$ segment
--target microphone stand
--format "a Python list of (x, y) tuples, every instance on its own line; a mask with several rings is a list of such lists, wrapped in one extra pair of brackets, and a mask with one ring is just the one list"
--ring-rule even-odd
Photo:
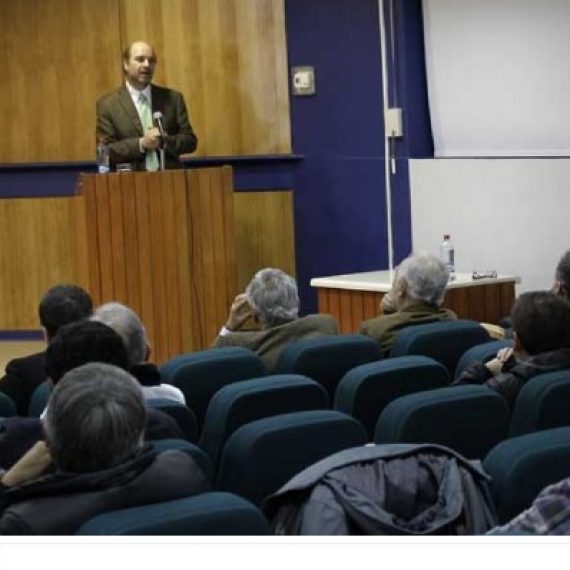
[(164, 146), (161, 146), (159, 149), (159, 155), (160, 167), (160, 171), (164, 171), (165, 169), (165, 153)]

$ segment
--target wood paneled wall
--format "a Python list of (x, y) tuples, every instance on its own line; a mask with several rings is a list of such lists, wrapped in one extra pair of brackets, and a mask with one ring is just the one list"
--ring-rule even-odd
[(51, 286), (62, 283), (72, 283), (87, 287), (87, 255), (82, 197), (72, 198), (22, 199), (0, 200), (0, 254), (0, 329), (40, 329), (37, 308), (41, 295)]
[(0, 122), (2, 129), (0, 140), (0, 163), (73, 161), (94, 158), (95, 114), (95, 101), (98, 96), (116, 86), (121, 79), (119, 54), (121, 44), (118, 25), (119, 12), (117, 0), (19, 0), (0, 2), (0, 52), (3, 66), (0, 101)]
[(236, 249), (238, 253), (237, 267), (238, 271), (238, 289), (243, 291), (255, 273), (265, 267), (277, 267), (291, 275), (295, 276), (295, 255), (293, 205), (293, 191), (274, 191), (272, 192), (244, 192), (234, 193), (234, 208), (236, 223)]
[(95, 99), (121, 84), (121, 49), (133, 40), (144, 39), (155, 45), (159, 61), (155, 82), (183, 91), (192, 122), (199, 138), (198, 155), (234, 155), (290, 153), (290, 132), (284, 10), (284, 0), (96, 0), (19, 0), (0, 2), (0, 50), (4, 63), (0, 115), (4, 135), (0, 139), (0, 163), (92, 160), (94, 153)]

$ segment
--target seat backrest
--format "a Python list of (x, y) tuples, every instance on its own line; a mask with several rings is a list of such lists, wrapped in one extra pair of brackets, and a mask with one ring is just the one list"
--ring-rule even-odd
[(510, 430), (511, 437), (542, 430), (565, 426), (570, 426), (570, 369), (539, 375), (530, 379), (523, 387), (518, 394), (512, 416)]
[(161, 398), (152, 398), (145, 401), (148, 407), (162, 411), (172, 417), (177, 423), (183, 433), (186, 440), (193, 442), (197, 441), (198, 431), (198, 423), (195, 415), (189, 407), (181, 403), (169, 399)]
[(468, 320), (453, 320), (421, 325), (416, 325), (404, 328), (397, 334), (390, 351), (390, 356), (424, 355), (430, 357), (446, 366), (452, 378), (458, 362), (462, 355), (471, 347), (489, 340), (488, 332), (476, 322)]
[(366, 441), (366, 432), (358, 421), (340, 412), (329, 410), (320, 410), (291, 413), (258, 420), (247, 424), (238, 429), (229, 439), (223, 449), (217, 481), (218, 490), (232, 492), (247, 498), (256, 504), (260, 504), (264, 498), (275, 492), (296, 473), (325, 457), (343, 449), (363, 445)]
[(484, 457), (489, 450), (507, 436), (509, 421), (509, 412), (506, 402), (499, 394), (484, 386), (468, 386), (464, 385), (441, 388), (404, 396), (390, 403), (380, 415), (375, 431), (374, 442), (379, 443), (431, 443), (444, 445), (453, 449), (468, 458), (475, 459)]
[(215, 394), (209, 404), (199, 446), (207, 452), (216, 468), (223, 445), (233, 432), (243, 425), (259, 419), (297, 411), (324, 409), (328, 408), (328, 395), (322, 386), (313, 380), (299, 375), (274, 375), (235, 383), (224, 387)]
[(268, 523), (261, 511), (243, 498), (227, 493), (206, 493), (200, 495), (171, 501), (113, 511), (96, 516), (82, 525), (75, 534), (82, 535), (154, 535), (158, 536), (227, 535), (271, 535)]
[(211, 349), (194, 353), (182, 355), (169, 360), (161, 368), (161, 376), (164, 382), (172, 384), (181, 389), (188, 405), (196, 415), (200, 429), (203, 424), (208, 404), (213, 395), (221, 388), (231, 383), (262, 376), (267, 373), (260, 358), (251, 350), (239, 347)]
[(28, 417), (39, 418), (45, 409), (52, 391), (52, 385), (50, 381), (44, 381), (36, 387), (31, 397), (28, 409)]
[(153, 440), (148, 442), (157, 453), (170, 450), (175, 450), (184, 452), (190, 455), (206, 476), (207, 480), (211, 483), (214, 481), (212, 464), (207, 454), (200, 448), (196, 445), (186, 440), (180, 439), (165, 439), (161, 440)]
[(491, 477), (491, 486), (499, 520), (502, 525), (529, 507), (541, 490), (550, 485), (570, 476), (570, 426), (528, 434), (505, 440), (491, 450), (483, 462), (484, 469)]
[(461, 357), (457, 365), (455, 372), (455, 378), (458, 378), (472, 363), (477, 362), (484, 363), (494, 358), (499, 350), (506, 347), (512, 347), (513, 343), (511, 340), (497, 340), (483, 343), (469, 348)]
[(369, 337), (358, 334), (323, 337), (293, 342), (287, 345), (283, 350), (278, 360), (276, 368), (276, 373), (291, 373), (304, 375), (315, 380), (325, 387), (332, 400), (337, 384), (345, 373), (356, 366), (381, 359), (381, 352), (378, 343)]
[(441, 364), (429, 358), (421, 356), (411, 356), (392, 358), (357, 366), (345, 374), (337, 387), (335, 395), (334, 408), (351, 416), (360, 421), (367, 431), (370, 440), (372, 440), (377, 419), (387, 404), (401, 396), (417, 392), (445, 386), (449, 384), (449, 376), (446, 368)]
[(0, 392), (0, 418), (12, 417), (16, 415), (16, 407), (14, 403), (10, 397), (5, 394)]

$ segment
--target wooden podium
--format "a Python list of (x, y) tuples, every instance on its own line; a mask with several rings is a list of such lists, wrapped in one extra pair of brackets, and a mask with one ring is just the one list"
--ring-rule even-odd
[(230, 166), (148, 173), (140, 172), (98, 175), (80, 174), (77, 193), (83, 195), (85, 215), (88, 287), (95, 305), (111, 301), (123, 302), (138, 313), (145, 325), (152, 348), (151, 360), (160, 363), (172, 356), (209, 347), (225, 320), (230, 306), (237, 292), (237, 280), (232, 171)]

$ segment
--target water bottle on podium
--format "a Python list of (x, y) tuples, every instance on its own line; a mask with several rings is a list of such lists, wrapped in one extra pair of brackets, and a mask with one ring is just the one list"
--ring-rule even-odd
[(105, 144), (104, 139), (100, 138), (97, 143), (96, 150), (96, 157), (97, 169), (100, 174), (104, 174), (110, 172), (109, 159), (109, 150), (107, 144)]
[(451, 241), (449, 234), (445, 234), (442, 242), (440, 245), (440, 259), (447, 267), (449, 271), (450, 275), (450, 280), (453, 280), (455, 277), (455, 256), (454, 247)]

